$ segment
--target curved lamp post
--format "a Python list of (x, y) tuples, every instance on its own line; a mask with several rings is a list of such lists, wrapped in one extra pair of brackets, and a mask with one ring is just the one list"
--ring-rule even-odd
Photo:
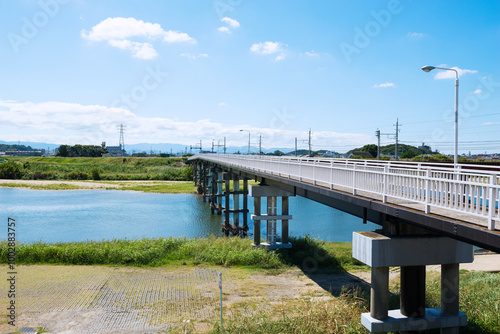
[(431, 66), (427, 65), (422, 67), (422, 71), (429, 72), (435, 69), (454, 71), (456, 76), (455, 85), (455, 129), (454, 150), (454, 167), (457, 168), (458, 164), (458, 94), (459, 84), (458, 73), (456, 69)]
[(249, 135), (248, 136), (248, 155), (250, 155), (250, 131), (248, 130), (239, 130), (240, 132), (247, 131)]

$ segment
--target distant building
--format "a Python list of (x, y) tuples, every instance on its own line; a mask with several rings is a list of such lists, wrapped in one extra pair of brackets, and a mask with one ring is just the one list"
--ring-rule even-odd
[(113, 156), (111, 157), (122, 156), (127, 156), (126, 150), (122, 149), (122, 145), (118, 145), (120, 146), (107, 146), (105, 147), (108, 152), (108, 153), (103, 155), (103, 157), (108, 157)]
[(45, 149), (43, 149), (41, 150), (22, 151), (8, 151), (4, 152), (4, 155), (11, 156), (41, 156), (45, 155)]

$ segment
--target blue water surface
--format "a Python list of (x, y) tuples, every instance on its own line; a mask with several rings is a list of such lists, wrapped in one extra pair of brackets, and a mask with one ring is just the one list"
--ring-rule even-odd
[[(13, 188), (0, 188), (0, 210), (6, 227), (8, 217), (16, 219), (16, 239), (25, 243), (40, 241), (51, 243), (74, 241), (148, 238), (163, 237), (202, 237), (210, 235), (222, 235), (221, 228), (224, 216), (210, 215), (209, 203), (204, 203), (201, 196), (193, 194), (156, 194), (126, 191), (104, 190), (52, 191), (32, 190)], [(352, 241), (352, 231), (365, 231), (374, 230), (377, 225), (371, 223), (363, 224), (361, 219), (307, 199), (299, 197), (290, 197), (290, 213), (293, 217), (289, 224), (290, 236), (308, 235), (327, 241)], [(253, 201), (249, 198), (249, 211), (253, 213)], [(253, 230), (253, 221), (249, 218), (250, 235)], [(262, 236), (265, 237), (265, 224), (262, 223)], [(0, 234), (0, 240), (6, 240), (6, 228), (4, 237)], [(280, 231), (280, 222), (278, 222), (278, 234)]]

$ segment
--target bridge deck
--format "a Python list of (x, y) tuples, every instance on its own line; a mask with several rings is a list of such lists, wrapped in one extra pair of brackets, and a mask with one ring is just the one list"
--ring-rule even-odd
[(190, 161), (201, 161), (216, 165), (246, 177), (258, 180), (264, 179), (272, 185), (363, 218), (378, 224), (382, 223), (386, 214), (412, 224), (500, 253), (500, 232), (495, 230), (495, 222), (499, 221), (498, 202), (500, 187), (498, 183), (500, 171), (492, 170), (491, 166), (486, 166), (489, 170), (482, 170), (482, 166), (463, 166), (459, 169), (448, 168), (438, 164), (394, 163), (367, 161), (280, 158), (274, 157), (203, 154), (191, 157)]

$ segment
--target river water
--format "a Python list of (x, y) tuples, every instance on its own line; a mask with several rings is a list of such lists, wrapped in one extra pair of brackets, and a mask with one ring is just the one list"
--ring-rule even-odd
[[(46, 191), (11, 188), (0, 188), (0, 211), (6, 228), (9, 217), (16, 220), (16, 239), (24, 243), (42, 241), (50, 243), (74, 241), (151, 238), (160, 237), (202, 237), (210, 235), (221, 235), (222, 216), (210, 214), (209, 204), (203, 202), (201, 196), (193, 194), (158, 194), (124, 191), (101, 190), (61, 191)], [(365, 231), (374, 230), (377, 225), (371, 223), (363, 224), (361, 219), (301, 197), (290, 197), (290, 213), (293, 217), (289, 224), (290, 236), (302, 236), (307, 235), (327, 241), (351, 241), (353, 231)], [(249, 198), (249, 211), (253, 213), (253, 200)], [(3, 236), (0, 232), (0, 240), (5, 240), (7, 231), (5, 227)], [(249, 218), (250, 233), (253, 231), (253, 221)], [(266, 237), (263, 229), (262, 237)]]

